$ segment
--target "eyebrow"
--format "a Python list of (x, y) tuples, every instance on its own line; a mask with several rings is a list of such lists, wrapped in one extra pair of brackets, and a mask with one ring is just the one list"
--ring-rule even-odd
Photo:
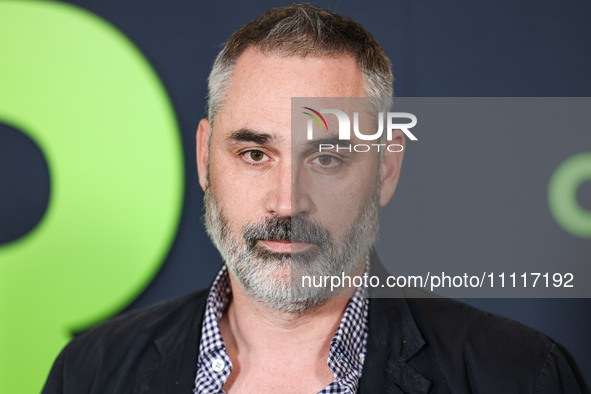
[(272, 140), (276, 140), (276, 137), (270, 134), (262, 132), (258, 132), (253, 130), (247, 129), (241, 129), (236, 131), (232, 132), (228, 138), (234, 142), (238, 143), (241, 142), (251, 142), (259, 144), (265, 144)]

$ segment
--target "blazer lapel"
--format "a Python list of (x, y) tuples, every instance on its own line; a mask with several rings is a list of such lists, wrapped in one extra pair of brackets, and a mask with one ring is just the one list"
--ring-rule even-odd
[(154, 340), (153, 344), (159, 357), (159, 362), (155, 363), (157, 367), (149, 371), (136, 381), (134, 393), (152, 393), (185, 394), (192, 392), (196, 375), (198, 354), (201, 335), (202, 320), (207, 296), (207, 292), (198, 299), (192, 314)]
[[(426, 344), (418, 328), (407, 303), (400, 293), (380, 294), (370, 294), (368, 322), (369, 335), (368, 333), (367, 353), (359, 386), (359, 393), (403, 393), (414, 394), (427, 393), (432, 383), (406, 362), (419, 352)], [(374, 250), (371, 257), (371, 274), (383, 277), (390, 275), (381, 264)], [(390, 298), (376, 298), (374, 297), (388, 297)]]

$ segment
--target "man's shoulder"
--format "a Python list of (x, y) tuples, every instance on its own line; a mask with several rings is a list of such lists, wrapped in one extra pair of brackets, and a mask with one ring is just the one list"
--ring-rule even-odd
[(512, 319), (484, 311), (460, 301), (441, 297), (426, 297), (423, 293), (423, 297), (395, 299), (375, 299), (371, 301), (383, 305), (376, 307), (376, 312), (392, 308), (403, 309), (399, 318), (405, 319), (405, 326), (411, 326), (415, 335), (421, 336), (426, 344), (451, 353), (470, 352), (478, 353), (503, 351), (529, 355), (542, 360), (546, 354), (555, 342), (545, 335)]
[(100, 387), (103, 392), (129, 392), (144, 380), (156, 375), (163, 365), (175, 365), (183, 359), (188, 372), (181, 375), (185, 378), (163, 376), (158, 382), (178, 386), (180, 381), (183, 387), (191, 387), (192, 364), (196, 363), (202, 318), (208, 291), (203, 290), (128, 312), (107, 321), (75, 337), (62, 351), (55, 362), (43, 392), (93, 392), (93, 388)]
[[(483, 375), (495, 376), (504, 374), (502, 381), (517, 371), (530, 377), (534, 381), (543, 368), (549, 353), (556, 345), (550, 338), (535, 330), (513, 320), (478, 309), (463, 302), (439, 296), (419, 288), (395, 288), (373, 291), (379, 298), (372, 299), (373, 307), (370, 302), (370, 328), (381, 337), (381, 341), (404, 342), (397, 345), (407, 352), (408, 359), (424, 360), (425, 369), (452, 380), (455, 375), (463, 379), (473, 374), (471, 370), (483, 371)], [(375, 275), (388, 276), (388, 272), (374, 252), (372, 256), (372, 267)], [(380, 328), (379, 324), (386, 325), (388, 329)]]
[(157, 303), (152, 305), (127, 312), (104, 322), (75, 337), (71, 345), (88, 342), (105, 347), (114, 346), (118, 347), (130, 341), (137, 341), (154, 339), (171, 329), (182, 330), (185, 325), (190, 324), (191, 320), (199, 319), (208, 293), (208, 289), (204, 289), (189, 294)]
[(409, 357), (410, 364), (422, 369), (435, 385), (447, 387), (453, 392), (518, 392), (531, 391), (534, 387), (541, 392), (585, 392), (585, 386), (570, 355), (558, 344), (547, 336), (514, 320), (484, 311), (459, 301), (438, 297), (429, 298), (409, 298), (398, 300), (383, 300), (379, 302), (391, 307), (396, 304), (408, 306), (406, 326), (411, 325), (420, 339), (420, 343), (415, 354)]
[(550, 338), (536, 330), (511, 319), (484, 311), (460, 301), (438, 297), (431, 298), (418, 298), (408, 299), (409, 306), (415, 319), (419, 325), (423, 334), (427, 336), (431, 342), (435, 342), (442, 347), (456, 350), (461, 349), (465, 352), (488, 353), (487, 359), (494, 359), (491, 353), (504, 352), (505, 357), (510, 353), (525, 354), (534, 358), (543, 360), (545, 356), (554, 343)]

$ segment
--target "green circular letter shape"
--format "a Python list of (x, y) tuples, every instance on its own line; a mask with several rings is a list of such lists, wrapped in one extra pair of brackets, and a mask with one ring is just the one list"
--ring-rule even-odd
[(0, 247), (0, 393), (38, 392), (57, 353), (73, 331), (112, 314), (121, 309), (149, 283), (164, 260), (176, 232), (182, 205), (184, 175), (181, 144), (174, 114), (166, 93), (157, 76), (139, 50), (114, 27), (93, 14), (63, 3), (2, 1), (0, 5), (0, 120), (24, 131), (40, 146), (48, 162), (51, 181), (51, 195), (46, 215), (35, 229), (21, 239)]
[(577, 236), (585, 238), (591, 238), (591, 212), (584, 209), (578, 204), (576, 194), (578, 189), (582, 183), (591, 179), (591, 153), (580, 153), (569, 158), (559, 165), (550, 180), (548, 190), (548, 199), (550, 209), (556, 221), (567, 231)]

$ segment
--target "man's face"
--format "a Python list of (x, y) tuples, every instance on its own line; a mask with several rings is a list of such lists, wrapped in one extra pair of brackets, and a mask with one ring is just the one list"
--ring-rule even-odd
[(358, 273), (376, 235), (379, 204), (390, 198), (379, 194), (380, 176), (377, 151), (353, 155), (321, 154), (317, 149), (310, 149), (304, 138), (292, 138), (291, 97), (364, 97), (363, 76), (354, 59), (350, 56), (301, 58), (264, 54), (249, 48), (237, 61), (224, 105), (215, 116), (209, 151), (206, 144), (210, 126), (203, 120), (198, 133), (198, 159), (200, 182), (206, 191), (206, 221), (209, 232), (233, 274), (251, 297), (276, 309), (296, 311), (308, 308), (328, 295), (323, 289), (308, 289), (295, 295), (290, 283), (295, 269), (299, 275), (334, 275)]

